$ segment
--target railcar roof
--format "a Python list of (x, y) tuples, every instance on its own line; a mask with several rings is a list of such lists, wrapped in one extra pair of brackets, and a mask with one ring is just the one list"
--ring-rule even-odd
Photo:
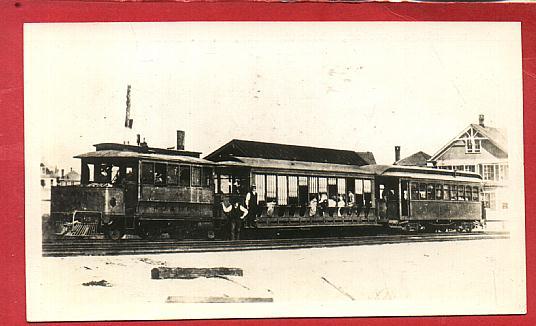
[(351, 165), (341, 164), (322, 163), (312, 162), (269, 159), (245, 157), (234, 157), (235, 161), (226, 161), (218, 162), (217, 165), (222, 166), (234, 166), (249, 167), (271, 169), (306, 171), (329, 172), (348, 173), (365, 174), (372, 175), (372, 173), (360, 167)]
[(89, 159), (93, 158), (96, 159), (129, 159), (144, 160), (142, 159), (150, 160), (172, 162), (185, 163), (196, 164), (211, 165), (215, 164), (211, 161), (200, 158), (189, 156), (173, 155), (150, 153), (143, 153), (126, 151), (118, 150), (100, 150), (98, 151), (90, 152), (74, 156), (74, 158)]
[(133, 145), (114, 143), (100, 143), (94, 145), (97, 151), (108, 150), (115, 150), (132, 152), (143, 153), (163, 154), (168, 155), (174, 155), (185, 156), (200, 157), (201, 152), (188, 151), (184, 150), (168, 149), (154, 147)]
[(461, 181), (480, 182), (482, 178), (479, 174), (471, 172), (448, 170), (432, 168), (406, 166), (388, 165), (368, 165), (361, 168), (377, 175), (382, 176), (407, 177), (421, 179), (435, 179), (444, 180)]
[(205, 158), (214, 161), (227, 161), (233, 156), (267, 159), (309, 162), (354, 165), (360, 166), (370, 164), (375, 164), (374, 155), (370, 152), (357, 152), (349, 150), (345, 150), (305, 146), (284, 144), (262, 142), (245, 140), (234, 139), (212, 153)]

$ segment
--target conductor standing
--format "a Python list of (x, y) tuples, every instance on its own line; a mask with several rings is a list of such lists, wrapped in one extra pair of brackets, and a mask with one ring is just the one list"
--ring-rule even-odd
[(256, 186), (251, 186), (250, 191), (247, 193), (245, 201), (247, 210), (248, 210), (248, 214), (246, 218), (246, 226), (252, 227), (256, 227), (256, 218), (258, 210), (258, 195), (256, 191)]
[(229, 226), (229, 230), (230, 240), (239, 240), (240, 238), (241, 227), (242, 221), (248, 213), (247, 209), (241, 205), (239, 201), (235, 199), (232, 199), (230, 205), (231, 206), (225, 206), (225, 203), (221, 202), (223, 211), (227, 214), (228, 218)]

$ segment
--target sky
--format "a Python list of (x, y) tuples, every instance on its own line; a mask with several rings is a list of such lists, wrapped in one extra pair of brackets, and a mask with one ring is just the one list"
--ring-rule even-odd
[[(487, 125), (503, 128), (520, 125), (522, 114), (522, 85), (520, 23), (318, 23), (193, 22), (189, 23), (104, 23), (24, 24), (25, 105), (26, 129), (31, 151), (40, 151), (41, 160), (54, 167), (80, 169), (74, 155), (95, 150), (93, 144), (104, 142), (134, 143), (138, 132), (152, 147), (170, 147), (175, 145), (176, 129), (186, 131), (186, 149), (208, 154), (233, 139), (240, 139), (373, 152), (378, 163), (389, 164), (394, 161), (394, 145), (402, 146), (402, 158), (421, 150), (432, 155), (470, 123), (478, 123), (478, 114), (484, 114)], [(133, 130), (124, 129), (127, 84), (131, 86), (131, 107)]]

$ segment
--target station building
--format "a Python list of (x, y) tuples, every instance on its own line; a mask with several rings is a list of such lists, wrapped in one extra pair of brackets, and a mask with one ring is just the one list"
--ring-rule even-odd
[(484, 115), (479, 115), (479, 124), (470, 124), (442, 147), (428, 160), (429, 164), (440, 169), (444, 169), (475, 172), (481, 175), (484, 182), (482, 198), (485, 204), (486, 210), (489, 218), (495, 216), (499, 217), (504, 216), (508, 207), (508, 148), (507, 135), (505, 130), (485, 125)]

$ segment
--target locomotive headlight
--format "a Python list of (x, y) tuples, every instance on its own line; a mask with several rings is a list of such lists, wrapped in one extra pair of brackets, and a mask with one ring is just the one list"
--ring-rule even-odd
[(117, 199), (116, 201), (115, 197), (113, 197), (109, 200), (109, 204), (111, 207), (115, 207), (117, 204)]

